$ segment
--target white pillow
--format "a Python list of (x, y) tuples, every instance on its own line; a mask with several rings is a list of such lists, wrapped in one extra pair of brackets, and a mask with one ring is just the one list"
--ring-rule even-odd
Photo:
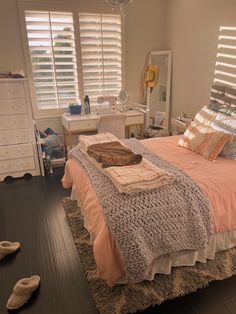
[(215, 120), (212, 124), (211, 126), (212, 128), (225, 133), (232, 134), (234, 135), (234, 139), (230, 142), (225, 145), (222, 150), (220, 154), (222, 157), (233, 160), (236, 160), (236, 118), (222, 114), (223, 113), (217, 113), (217, 116)]
[(224, 114), (220, 113), (217, 113), (217, 115), (215, 121), (213, 121), (212, 126), (211, 124), (212, 128), (213, 128), (220, 131), (231, 134), (236, 135), (236, 120), (234, 117), (228, 116)]

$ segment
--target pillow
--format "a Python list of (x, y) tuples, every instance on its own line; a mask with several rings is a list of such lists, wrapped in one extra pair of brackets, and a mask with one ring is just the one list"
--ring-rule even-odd
[(209, 105), (208, 104), (208, 109), (209, 109), (218, 113), (218, 112), (229, 116), (234, 116), (235, 118), (236, 114), (236, 107), (233, 106), (229, 107), (225, 106), (227, 105), (223, 105), (214, 101), (211, 101)]
[(220, 154), (220, 156), (224, 157), (224, 158), (232, 160), (236, 160), (236, 137), (234, 137), (232, 141), (226, 144), (223, 148)]
[(211, 126), (216, 130), (230, 134), (236, 135), (236, 120), (234, 117), (226, 116), (225, 114), (219, 113), (216, 116), (216, 118), (213, 122)]
[(215, 130), (210, 127), (206, 127), (198, 124), (192, 121), (190, 125), (185, 132), (181, 139), (179, 140), (178, 145), (200, 154), (207, 159), (211, 161), (215, 160), (221, 151), (224, 145), (232, 139), (232, 135)]
[(212, 123), (216, 118), (217, 117), (217, 113), (216, 112), (211, 110), (206, 107), (203, 107), (196, 115), (194, 119), (194, 123), (195, 122), (198, 124), (205, 126), (210, 127)]
[(236, 119), (232, 117), (227, 116), (221, 113), (218, 113), (216, 119), (212, 124), (212, 128), (219, 131), (234, 135), (233, 140), (225, 145), (222, 150), (220, 154), (222, 157), (233, 160), (236, 160)]

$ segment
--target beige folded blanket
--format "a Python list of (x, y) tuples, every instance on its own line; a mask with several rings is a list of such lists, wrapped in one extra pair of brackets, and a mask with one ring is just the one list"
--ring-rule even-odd
[(97, 162), (101, 163), (103, 169), (104, 168), (105, 168), (113, 166), (126, 166), (138, 164), (140, 163), (142, 159), (142, 155), (133, 153), (129, 148), (116, 141), (115, 142), (111, 142), (105, 143), (101, 143), (90, 145), (87, 150), (87, 154), (91, 157), (95, 158)]
[(143, 158), (140, 164), (130, 166), (118, 167), (110, 167), (103, 170), (104, 172), (111, 180), (117, 188), (120, 193), (125, 193), (129, 194), (144, 191), (152, 190), (160, 187), (174, 182), (175, 178), (174, 176), (166, 171), (159, 168), (150, 162)]
[[(174, 182), (175, 176), (168, 172), (164, 170), (159, 168), (155, 165), (143, 158), (139, 164), (119, 167), (120, 166), (113, 166), (103, 169), (99, 163), (93, 158), (88, 155), (89, 159), (106, 175), (107, 175), (116, 187), (120, 193), (130, 194), (145, 191), (152, 190), (160, 187)], [(79, 147), (85, 152), (87, 152), (89, 146), (95, 144), (102, 143), (106, 143), (114, 141), (117, 141), (121, 143), (115, 136), (109, 133), (102, 133), (97, 135), (87, 136), (80, 136), (80, 142)]]
[(86, 153), (87, 151), (87, 150), (90, 145), (97, 144), (112, 142), (116, 141), (120, 142), (117, 138), (117, 137), (112, 134), (108, 132), (104, 133), (102, 133), (94, 135), (80, 135), (79, 138), (79, 145)]

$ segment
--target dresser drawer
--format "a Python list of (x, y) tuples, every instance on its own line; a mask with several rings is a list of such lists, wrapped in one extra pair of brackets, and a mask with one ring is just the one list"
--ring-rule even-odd
[(2, 174), (14, 172), (14, 170), (13, 166), (11, 162), (11, 160), (3, 160), (5, 161), (0, 161), (0, 174)]
[(23, 159), (19, 159), (18, 162), (19, 171), (24, 170), (30, 170), (35, 168), (34, 158), (21, 158)]
[(32, 141), (31, 130), (22, 130), (14, 131), (16, 130), (13, 130), (9, 131), (0, 131), (0, 146), (3, 145), (11, 145), (16, 144), (31, 143)]
[(35, 169), (35, 167), (34, 158), (30, 157), (28, 158), (16, 159), (12, 160), (8, 160), (0, 161), (0, 174), (6, 174), (10, 175), (12, 171), (13, 172), (25, 171)]
[(93, 119), (95, 120), (90, 120), (72, 121), (70, 123), (70, 131), (87, 131), (97, 130), (97, 128), (98, 120), (97, 120)]
[(33, 155), (33, 148), (32, 144), (20, 144), (22, 145), (4, 146), (0, 147), (0, 160), (14, 159), (19, 158), (28, 157), (32, 157)]
[(19, 129), (25, 129), (30, 127), (29, 124), (29, 119), (27, 115), (16, 115), (12, 116), (0, 116), (0, 130), (4, 130)]
[(7, 100), (0, 100), (0, 115), (5, 115), (18, 114), (22, 114), (27, 113), (27, 107), (25, 99), (8, 99), (10, 100), (5, 99)]
[(7, 83), (0, 82), (0, 99), (23, 98), (25, 97), (24, 91), (24, 87), (23, 83), (19, 82), (15, 82)]

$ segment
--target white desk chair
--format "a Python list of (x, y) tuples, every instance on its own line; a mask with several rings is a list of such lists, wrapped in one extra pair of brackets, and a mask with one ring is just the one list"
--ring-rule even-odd
[(103, 115), (99, 118), (98, 127), (98, 133), (110, 132), (118, 138), (120, 139), (124, 139), (125, 137), (125, 128), (126, 114), (105, 114), (107, 115)]

